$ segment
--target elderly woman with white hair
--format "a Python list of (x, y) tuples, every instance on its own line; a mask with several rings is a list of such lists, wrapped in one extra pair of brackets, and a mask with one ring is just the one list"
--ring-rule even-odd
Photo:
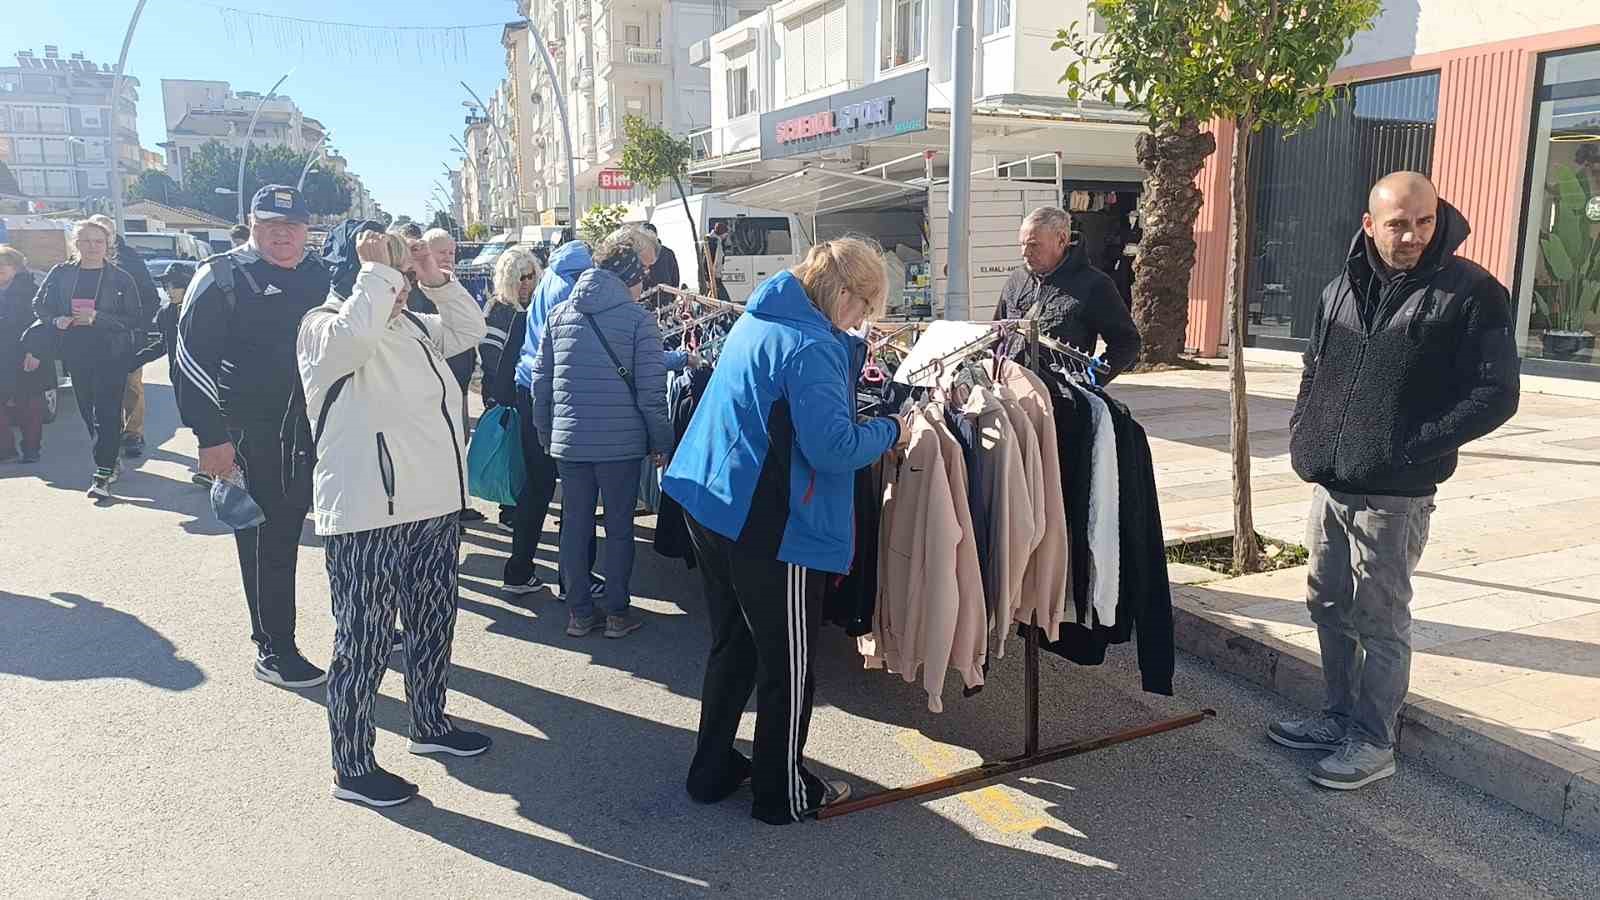
[(114, 237), (103, 225), (81, 220), (72, 227), (69, 259), (50, 270), (32, 303), (37, 320), (53, 326), (58, 352), (72, 370), (78, 407), (94, 439), (95, 472), (87, 495), (98, 500), (111, 497), (110, 486), (117, 476), (118, 460), (122, 446), (124, 393), (135, 350), (135, 332), (142, 332), (147, 322), (136, 282), (127, 272), (110, 262), (109, 253)]
[(482, 394), (486, 406), (515, 404), (514, 356), (509, 359), (511, 366), (506, 377), (502, 377), (502, 362), (507, 361), (504, 351), (510, 335), (522, 335), (526, 327), (526, 310), (543, 272), (537, 256), (526, 246), (513, 246), (500, 253), (495, 262), (486, 314), (487, 332), (478, 349), (483, 369)]

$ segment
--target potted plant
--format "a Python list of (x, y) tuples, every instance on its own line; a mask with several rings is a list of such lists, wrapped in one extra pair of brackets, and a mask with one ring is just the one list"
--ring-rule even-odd
[(1544, 357), (1568, 360), (1593, 353), (1596, 336), (1584, 328), (1590, 316), (1600, 312), (1600, 242), (1586, 213), (1591, 194), (1587, 179), (1575, 168), (1561, 165), (1554, 174), (1554, 216), (1550, 229), (1540, 235), (1543, 258), (1552, 283), (1535, 286), (1534, 298), (1539, 310), (1551, 323), (1542, 336)]

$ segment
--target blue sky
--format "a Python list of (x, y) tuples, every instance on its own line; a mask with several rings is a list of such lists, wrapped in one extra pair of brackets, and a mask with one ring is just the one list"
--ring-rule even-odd
[[(401, 36), (399, 53), (344, 34), (331, 33), (338, 52), (328, 52), (319, 36), (301, 45), (302, 28), (281, 36), (255, 19), (247, 30), (240, 17), (219, 12), (219, 6), (278, 16), (402, 26), (468, 25), (517, 19), (514, 0), (481, 0), (457, 4), (399, 0), (149, 0), (128, 53), (127, 73), (141, 79), (139, 128), (142, 145), (154, 151), (165, 136), (160, 91), (161, 78), (224, 79), (236, 90), (265, 91), (292, 66), (293, 72), (279, 90), (333, 131), (332, 142), (388, 212), (421, 218), (435, 178), (448, 187), (442, 164), (459, 167), (459, 155), (451, 149), (450, 135), (461, 136), (465, 94), (458, 82), (465, 79), (485, 100), (504, 74), (504, 53), (496, 27), (463, 32), (464, 49), (441, 50), (430, 35), (420, 55), (413, 35)], [(28, 48), (41, 55), (45, 44), (58, 45), (63, 56), (81, 51), (94, 61), (114, 65), (134, 0), (0, 0), (1, 65), (14, 65), (14, 51)]]

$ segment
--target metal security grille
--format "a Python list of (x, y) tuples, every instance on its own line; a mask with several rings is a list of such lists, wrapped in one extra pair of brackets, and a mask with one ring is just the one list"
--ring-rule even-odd
[(1254, 213), (1247, 286), (1253, 345), (1298, 349), (1310, 334), (1321, 289), (1336, 276), (1350, 241), (1360, 225), (1370, 185), (1389, 172), (1405, 168), (1431, 175), (1441, 77), (1435, 72), (1355, 85), (1340, 92), (1334, 109), (1323, 114), (1316, 125), (1286, 138), (1278, 129), (1267, 128), (1254, 138)]

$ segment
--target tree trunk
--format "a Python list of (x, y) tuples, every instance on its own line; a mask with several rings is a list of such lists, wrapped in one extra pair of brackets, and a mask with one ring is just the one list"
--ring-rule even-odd
[[(673, 175), (673, 182), (683, 206), (695, 249), (698, 272), (707, 272), (708, 268), (704, 256), (701, 237), (690, 206), (687, 201), (687, 195), (679, 176)], [(706, 286), (701, 285), (702, 293), (706, 292)], [(673, 287), (680, 287), (680, 285), (673, 285)]]
[(1140, 361), (1150, 363), (1176, 362), (1184, 349), (1188, 317), (1190, 275), (1197, 255), (1193, 229), (1204, 197), (1194, 182), (1207, 157), (1216, 150), (1214, 135), (1201, 131), (1193, 118), (1160, 124), (1137, 138), (1136, 156), (1147, 174), (1142, 205), (1140, 252), (1134, 264), (1133, 317), (1142, 338)]
[(1251, 118), (1242, 117), (1237, 120), (1231, 167), (1230, 252), (1226, 270), (1227, 300), (1229, 310), (1230, 450), (1232, 461), (1232, 492), (1234, 512), (1233, 568), (1236, 574), (1255, 572), (1260, 568), (1261, 548), (1254, 529), (1251, 487), (1251, 465), (1244, 346), (1248, 325), (1248, 303), (1245, 295), (1244, 280), (1249, 220), (1249, 151), (1251, 135)]

